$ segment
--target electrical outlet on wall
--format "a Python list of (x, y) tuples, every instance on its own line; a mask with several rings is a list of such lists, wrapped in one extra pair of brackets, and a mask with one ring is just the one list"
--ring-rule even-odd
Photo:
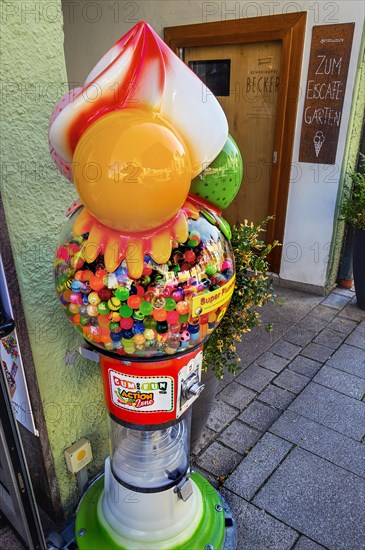
[(68, 469), (71, 473), (75, 474), (91, 462), (93, 457), (92, 454), (91, 445), (89, 440), (85, 438), (82, 438), (76, 442), (64, 451), (66, 462)]

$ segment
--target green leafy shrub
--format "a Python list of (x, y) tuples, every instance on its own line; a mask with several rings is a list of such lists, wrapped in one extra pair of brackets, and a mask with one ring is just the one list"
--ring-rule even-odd
[[(204, 359), (203, 368), (212, 368), (218, 379), (222, 378), (226, 369), (233, 374), (238, 370), (240, 359), (237, 354), (236, 345), (241, 341), (243, 336), (253, 328), (262, 325), (261, 317), (258, 309), (267, 303), (276, 301), (272, 286), (272, 281), (268, 276), (269, 265), (267, 260), (267, 256), (273, 248), (279, 245), (278, 240), (270, 244), (265, 244), (261, 237), (270, 218), (257, 225), (246, 222), (232, 227), (232, 238), (231, 243), (234, 250), (236, 265), (236, 279), (235, 290), (228, 310), (220, 324), (211, 336), (204, 348)], [(272, 326), (266, 325), (266, 330), (271, 330)]]
[(341, 218), (358, 229), (365, 230), (365, 155), (361, 155), (360, 168), (361, 171), (351, 171), (348, 175), (352, 183), (352, 186), (345, 195), (345, 198), (341, 208)]

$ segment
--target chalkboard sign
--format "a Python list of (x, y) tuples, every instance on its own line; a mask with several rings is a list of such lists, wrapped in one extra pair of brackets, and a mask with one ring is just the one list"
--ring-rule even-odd
[(331, 25), (317, 26), (313, 27), (311, 50), (309, 64), (302, 124), (299, 161), (304, 162), (327, 164), (334, 164), (335, 162), (345, 92), (354, 30), (354, 23), (344, 23)]

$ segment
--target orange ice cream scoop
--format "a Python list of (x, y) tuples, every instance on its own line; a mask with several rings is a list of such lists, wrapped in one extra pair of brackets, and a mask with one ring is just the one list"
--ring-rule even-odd
[(191, 164), (189, 155), (183, 141), (169, 125), (156, 115), (134, 109), (128, 109), (107, 114), (98, 120), (85, 131), (76, 148), (73, 161), (73, 170), (77, 191), (84, 205), (93, 216), (106, 226), (125, 232), (139, 232), (160, 226), (173, 217), (183, 205), (188, 194), (191, 181)]

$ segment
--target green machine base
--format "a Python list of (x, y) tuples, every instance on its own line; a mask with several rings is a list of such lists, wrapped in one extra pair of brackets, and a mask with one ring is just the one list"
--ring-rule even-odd
[[(194, 471), (190, 476), (203, 497), (203, 512), (198, 527), (190, 538), (177, 546), (171, 546), (168, 550), (234, 550), (236, 546), (236, 527), (230, 509), (225, 501), (206, 479)], [(131, 549), (117, 544), (108, 531), (105, 525), (100, 522), (97, 511), (99, 498), (100, 500), (104, 487), (104, 474), (93, 482), (81, 500), (77, 511), (75, 524), (76, 540), (79, 550), (129, 550)], [(138, 548), (137, 541), (134, 548)], [(167, 541), (164, 541), (165, 546)]]

